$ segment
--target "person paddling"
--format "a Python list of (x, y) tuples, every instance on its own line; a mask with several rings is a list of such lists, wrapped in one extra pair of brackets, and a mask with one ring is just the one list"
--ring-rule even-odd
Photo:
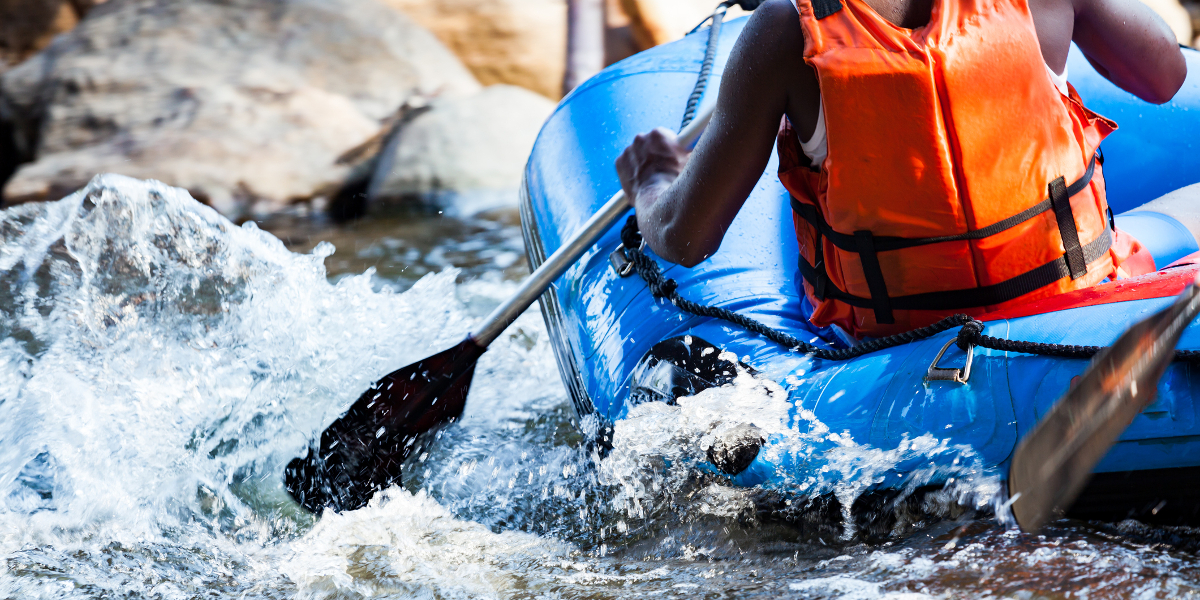
[[(1067, 57), (1072, 40), (1102, 76), (1149, 103), (1167, 103), (1186, 77), (1186, 63), (1167, 24), (1137, 0), (770, 0), (754, 11), (730, 56), (709, 130), (691, 154), (664, 128), (637, 136), (615, 163), (646, 243), (661, 258), (690, 267), (711, 256), (759, 178), (777, 142), (780, 180), (790, 193), (801, 257), (798, 266), (809, 320), (816, 326), (835, 325), (855, 337), (887, 335), (925, 325), (953, 313), (978, 314), (1156, 269), (1151, 253), (1130, 235), (1116, 228), (1105, 198), (1100, 143), (1117, 125), (1087, 109), (1066, 79)], [(1200, 218), (1188, 207), (1200, 199), (1200, 188), (1156, 201), (1146, 206), (1200, 234)]]

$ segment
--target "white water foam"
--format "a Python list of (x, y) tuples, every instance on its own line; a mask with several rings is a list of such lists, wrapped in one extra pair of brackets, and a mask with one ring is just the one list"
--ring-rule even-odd
[(277, 470), (280, 451), (297, 449), (370, 383), (372, 373), (414, 359), (464, 333), (469, 319), (454, 303), (427, 302), (455, 294), (452, 272), (421, 281), (410, 296), (371, 292), (367, 276), (346, 278), (333, 287), (325, 281), (322, 259), (333, 250), (326, 245), (307, 256), (290, 254), (278, 240), (252, 226), (237, 228), (176, 189), (107, 175), (60, 203), (19, 207), (4, 213), (4, 255), (12, 302), (4, 311), (4, 332), (24, 342), (8, 348), (7, 368), (28, 370), (3, 397), (0, 437), (23, 442), (6, 446), (0, 485), (10, 483), (26, 462), (43, 453), (56, 461), (53, 510), (69, 514), (80, 500), (87, 511), (129, 516), (159, 514), (178, 507), (182, 490), (203, 486), (222, 491), (238, 481), (251, 486), (239, 496), (217, 491), (224, 506), (236, 514), (280, 491), (275, 483), (259, 487), (254, 481)]
[[(305, 530), (312, 522), (282, 491), (281, 467), (380, 374), (457, 341), (477, 318), (470, 307), (509, 293), (509, 283), (456, 284), (454, 269), (423, 278), (405, 294), (373, 291), (370, 272), (328, 283), (322, 262), (334, 250), (326, 243), (307, 256), (289, 253), (280, 241), (251, 225), (238, 228), (179, 189), (117, 176), (101, 176), (80, 192), (58, 202), (15, 207), (0, 214), (0, 437), (0, 554), (8, 559), (8, 570), (22, 576), (0, 575), (0, 591), (28, 597), (161, 592), (184, 598), (222, 574), (197, 566), (196, 583), (172, 581), (187, 561), (177, 555), (145, 577), (99, 577), (115, 552), (144, 557), (190, 553), (200, 566), (211, 560), (239, 579), (259, 574), (269, 590), (319, 587), (320, 576), (280, 578), (278, 566), (294, 552), (308, 556), (333, 525), (321, 525), (293, 550), (276, 545)], [(544, 337), (535, 313), (527, 317), (480, 362), (481, 381), (512, 363), (528, 362), (528, 340)], [(507, 549), (513, 542), (467, 523), (477, 543)], [(386, 523), (407, 492), (392, 491), (391, 512), (373, 518)], [(548, 365), (545, 349), (537, 348), (535, 366)], [(498, 418), (500, 411), (473, 413), (467, 418)], [(437, 505), (408, 497), (425, 513)], [(493, 400), (501, 390), (491, 387), (477, 396)], [(231, 580), (229, 590), (249, 589)]]
[(413, 494), (393, 488), (379, 495), (364, 509), (343, 514), (326, 514), (307, 535), (292, 546), (295, 554), (283, 569), (296, 584), (304, 598), (336, 598), (427, 597), (441, 598), (500, 597), (527, 590), (531, 583), (544, 584), (536, 574), (521, 568), (521, 563), (550, 564), (569, 558), (572, 548), (567, 544), (520, 532), (493, 533), (480, 524), (459, 520), (423, 493)]
[[(838, 498), (846, 525), (844, 540), (855, 535), (850, 511), (856, 497), (884, 482), (884, 476), (901, 465), (918, 465), (906, 471), (903, 487), (906, 494), (930, 483), (948, 482), (947, 488), (927, 498), (926, 507), (935, 514), (949, 514), (964, 506), (975, 509), (988, 509), (1000, 501), (1001, 482), (997, 474), (984, 468), (978, 455), (968, 446), (956, 445), (929, 435), (904, 440), (895, 448), (886, 450), (858, 444), (846, 434), (833, 432), (812, 413), (801, 409), (796, 419), (791, 419), (787, 391), (776, 382), (752, 375), (730, 362), (739, 371), (731, 385), (704, 390), (693, 397), (679, 398), (674, 406), (652, 401), (635, 406), (614, 428), (613, 451), (601, 464), (600, 481), (619, 490), (612, 502), (633, 519), (646, 519), (685, 492), (698, 466), (706, 462), (708, 449), (726, 432), (742, 424), (755, 425), (769, 441), (760, 452), (768, 464), (794, 464), (795, 471), (778, 473), (776, 487), (799, 498), (831, 494)], [(749, 515), (748, 490), (729, 490), (721, 492), (726, 497), (724, 517)], [(712, 496), (719, 484), (705, 493)]]

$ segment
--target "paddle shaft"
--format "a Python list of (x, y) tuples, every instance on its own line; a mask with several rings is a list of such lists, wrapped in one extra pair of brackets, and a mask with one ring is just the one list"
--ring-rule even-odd
[[(470, 337), (480, 346), (487, 347), (547, 289), (627, 211), (629, 204), (623, 191), (618, 191), (602, 208), (587, 221), (577, 233), (550, 256), (523, 282), (517, 292), (491, 312), (478, 329)], [(711, 106), (700, 114), (679, 133), (678, 140), (681, 145), (688, 146), (697, 139), (711, 118), (713, 110)]]

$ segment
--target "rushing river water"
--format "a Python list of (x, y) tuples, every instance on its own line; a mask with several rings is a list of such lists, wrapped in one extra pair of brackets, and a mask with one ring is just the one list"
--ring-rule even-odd
[[(279, 221), (270, 228), (291, 245), (252, 225), (238, 228), (173, 188), (111, 176), (60, 202), (14, 207), (0, 215), (0, 598), (775, 598), (1170, 598), (1200, 594), (1200, 531), (1063, 521), (1036, 537), (998, 525), (989, 512), (996, 478), (981, 472), (950, 494), (931, 497), (896, 520), (890, 536), (870, 540), (830, 523), (776, 523), (755, 512), (755, 491), (738, 490), (686, 466), (699, 459), (684, 454), (703, 433), (703, 415), (770, 405), (769, 383), (743, 376), (735, 386), (707, 392), (681, 408), (647, 412), (640, 430), (618, 432), (615, 450), (605, 458), (581, 446), (539, 314), (529, 310), (482, 358), (464, 417), (406, 466), (405, 486), (383, 492), (364, 510), (313, 517), (295, 505), (281, 488), (282, 466), (378, 376), (456, 341), (512, 288), (525, 265), (514, 210), (455, 217), (430, 214), (366, 221), (340, 230)], [(890, 454), (858, 448), (858, 460), (888, 461)]]

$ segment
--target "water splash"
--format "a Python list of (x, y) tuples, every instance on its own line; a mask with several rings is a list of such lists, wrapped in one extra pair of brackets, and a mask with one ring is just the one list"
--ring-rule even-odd
[(0, 403), (3, 438), (21, 442), (8, 445), (0, 470), (0, 484), (10, 483), (37, 455), (57, 463), (49, 508), (64, 514), (77, 508), (120, 515), (157, 515), (178, 511), (205, 514), (196, 489), (207, 488), (227, 515), (224, 524), (240, 528), (256, 509), (284, 506), (276, 480), (279, 459), (299, 448), (369, 383), (373, 373), (407, 361), (463, 333), (469, 318), (451, 303), (431, 312), (429, 298), (455, 294), (451, 271), (419, 283), (410, 296), (371, 292), (367, 276), (327, 284), (322, 261), (333, 249), (325, 244), (308, 256), (289, 253), (278, 240), (250, 225), (238, 229), (176, 188), (105, 175), (80, 192), (57, 203), (25, 206), (5, 212), (2, 223), (6, 286), (11, 298), (0, 314), (0, 329), (9, 337), (7, 369), (25, 370)]
[[(83, 563), (95, 565), (128, 548), (178, 548), (193, 540), (200, 554), (217, 550), (254, 557), (238, 568), (255, 570), (277, 559), (271, 545), (303, 532), (313, 521), (282, 492), (281, 467), (383, 372), (416, 359), (463, 336), (476, 318), (470, 309), (497, 284), (457, 285), (453, 268), (422, 279), (403, 295), (373, 290), (370, 272), (328, 283), (322, 262), (334, 249), (325, 243), (308, 255), (291, 254), (280, 241), (251, 224), (238, 228), (179, 189), (117, 176), (101, 176), (75, 195), (53, 203), (20, 206), (0, 213), (0, 375), (0, 547), (4, 556), (31, 552), (31, 563), (64, 561), (60, 548), (74, 548)], [(465, 287), (468, 303), (454, 300)], [(486, 359), (482, 371), (496, 368)]]
[(560, 562), (571, 555), (570, 545), (519, 532), (493, 533), (480, 524), (460, 520), (423, 493), (415, 495), (394, 488), (378, 495), (366, 508), (340, 515), (326, 514), (315, 528), (293, 546), (295, 554), (284, 570), (297, 585), (302, 598), (450, 597), (497, 597), (544, 586), (545, 573), (521, 568), (530, 563), (537, 565)]
[[(745, 423), (759, 428), (767, 442), (759, 455), (779, 470), (772, 485), (787, 506), (805, 504), (827, 497), (836, 498), (845, 527), (840, 537), (845, 542), (855, 538), (853, 506), (865, 494), (885, 487), (899, 491), (888, 499), (893, 508), (925, 486), (943, 487), (941, 491), (923, 496), (922, 509), (932, 518), (960, 514), (964, 508), (985, 511), (998, 503), (1001, 483), (997, 474), (983, 467), (981, 458), (970, 448), (928, 435), (903, 440), (896, 448), (882, 449), (858, 444), (846, 434), (833, 432), (812, 413), (801, 409), (793, 417), (787, 391), (779, 384), (739, 369), (731, 385), (707, 389), (692, 397), (679, 398), (674, 406), (659, 402), (640, 403), (615, 425), (612, 454), (601, 464), (599, 481), (618, 489), (611, 502), (633, 519), (645, 520), (666, 510), (679, 510), (680, 497), (700, 493), (700, 512), (753, 521), (755, 499), (762, 499), (754, 490), (726, 488), (728, 484), (706, 464), (708, 449), (728, 431)], [(715, 494), (726, 498), (720, 511), (711, 510), (707, 499)], [(892, 535), (900, 535), (913, 518), (910, 514)], [(696, 479), (697, 471), (707, 471), (711, 477)]]

